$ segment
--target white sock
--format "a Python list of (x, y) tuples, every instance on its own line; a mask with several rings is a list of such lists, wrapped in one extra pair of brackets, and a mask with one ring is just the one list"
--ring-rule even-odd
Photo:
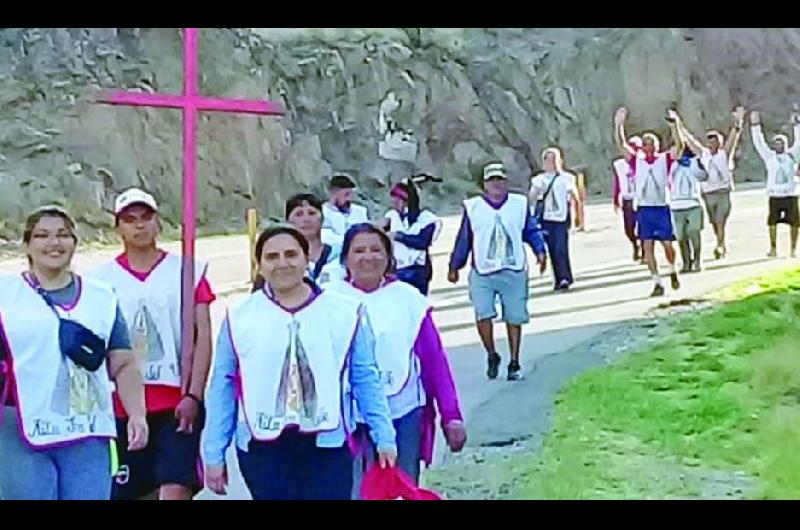
[(663, 285), (662, 280), (660, 275), (656, 273), (655, 273), (651, 276), (653, 276), (653, 279), (656, 285), (663, 287)]

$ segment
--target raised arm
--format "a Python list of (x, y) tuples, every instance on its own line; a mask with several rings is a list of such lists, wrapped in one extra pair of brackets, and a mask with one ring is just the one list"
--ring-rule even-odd
[(750, 115), (752, 141), (755, 148), (762, 160), (766, 162), (769, 157), (771, 152), (765, 141), (761, 125), (760, 114), (758, 111), (752, 111)]
[(677, 111), (673, 110), (668, 111), (668, 116), (674, 120), (674, 122), (669, 122), (674, 126), (673, 131), (675, 136), (681, 140), (682, 144), (687, 145), (692, 152), (699, 156), (704, 148), (701, 142), (696, 139), (686, 127), (682, 118)]
[(798, 110), (794, 110), (791, 115), (791, 120), (793, 127), (793, 141), (792, 145), (789, 149), (789, 152), (793, 157), (796, 161), (800, 158), (800, 113)]
[(628, 144), (624, 126), (624, 122), (627, 116), (627, 109), (621, 107), (616, 112), (614, 116), (614, 141), (617, 148), (624, 158), (629, 161), (631, 159), (635, 156), (635, 152)]
[(675, 160), (681, 155), (684, 149), (684, 144), (679, 133), (677, 129), (677, 121), (670, 121), (670, 131), (672, 138), (674, 141), (670, 148), (666, 152), (671, 155), (672, 159)]
[(743, 126), (745, 115), (745, 108), (741, 106), (737, 106), (733, 112), (734, 122), (729, 132), (727, 140), (724, 147), (725, 151), (728, 155), (729, 167), (733, 168), (735, 165), (735, 154), (742, 135)]

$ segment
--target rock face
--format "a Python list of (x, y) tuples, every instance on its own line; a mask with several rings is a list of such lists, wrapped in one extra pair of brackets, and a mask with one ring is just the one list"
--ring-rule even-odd
[[(417, 170), (444, 176), (445, 182), (425, 190), (425, 201), (441, 212), (455, 211), (463, 197), (475, 190), (481, 164), (500, 159), (508, 166), (514, 186), (524, 189), (544, 147), (554, 144), (564, 147), (568, 166), (584, 168), (590, 195), (610, 192), (611, 118), (616, 105), (630, 108), (630, 132), (653, 128), (665, 138), (664, 108), (675, 100), (692, 130), (700, 136), (705, 127), (729, 128), (731, 108), (737, 103), (762, 110), (767, 132), (788, 131), (788, 114), (798, 97), (800, 30), (790, 29), (375, 29), (205, 29), (200, 35), (201, 92), (230, 97), (259, 97), (283, 101), (288, 111), (284, 118), (204, 114), (199, 122), (199, 225), (205, 233), (243, 229), (245, 208), (254, 203), (265, 216), (281, 216), (283, 199), (301, 189), (324, 192), (324, 178), (335, 172), (350, 174), (360, 182), (364, 201), (382, 214), (387, 185)], [(181, 91), (181, 34), (177, 29), (46, 29), (0, 29), (0, 242), (17, 241), (25, 212), (42, 203), (59, 200), (75, 214), (86, 237), (102, 236), (112, 224), (110, 210), (114, 195), (130, 185), (144, 186), (160, 199), (167, 231), (179, 225), (181, 192), (181, 117), (179, 111), (101, 106), (91, 102), (101, 88), (175, 92)], [(763, 169), (745, 132), (737, 179), (763, 180)], [(379, 157), (380, 141), (399, 141), (397, 153), (412, 153), (412, 159)], [(393, 97), (400, 105), (385, 105)]]

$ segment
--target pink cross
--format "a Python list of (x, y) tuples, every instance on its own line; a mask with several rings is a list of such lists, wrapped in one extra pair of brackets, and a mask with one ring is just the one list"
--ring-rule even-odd
[(182, 372), (182, 392), (188, 392), (188, 376), (191, 371), (191, 359), (194, 343), (194, 262), (196, 195), (196, 136), (198, 111), (212, 111), (269, 115), (284, 115), (284, 107), (279, 103), (262, 100), (249, 100), (205, 97), (198, 94), (198, 28), (184, 28), (184, 87), (182, 95), (140, 93), (117, 91), (101, 94), (98, 98), (99, 102), (108, 104), (183, 109), (183, 204), (182, 227), (182, 280), (181, 303), (182, 326), (181, 341), (181, 366), (185, 368)]

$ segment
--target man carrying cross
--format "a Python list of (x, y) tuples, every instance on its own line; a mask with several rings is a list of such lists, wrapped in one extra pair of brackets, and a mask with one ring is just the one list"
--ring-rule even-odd
[[(196, 301), (196, 291), (202, 282), (195, 281), (203, 269), (197, 267), (194, 257), (196, 211), (196, 173), (197, 151), (196, 140), (198, 113), (202, 111), (231, 112), (261, 115), (281, 115), (285, 112), (281, 104), (268, 101), (219, 98), (203, 96), (199, 94), (198, 28), (184, 28), (184, 58), (183, 65), (184, 81), (182, 94), (155, 94), (117, 91), (99, 96), (99, 102), (115, 105), (180, 109), (183, 114), (183, 207), (180, 305), (180, 336), (177, 344), (180, 351), (176, 361), (180, 379), (179, 389), (181, 398), (175, 410), (180, 431), (193, 431), (200, 422), (205, 378), (209, 367), (204, 367), (203, 354), (195, 356), (197, 349), (205, 348), (201, 332), (196, 339), (195, 332), (203, 325), (204, 317), (196, 319), (198, 308)], [(120, 200), (115, 211), (121, 217), (134, 203), (145, 204), (156, 212), (155, 200), (138, 192), (138, 200)], [(159, 267), (148, 260), (142, 260), (138, 273), (155, 275)], [(137, 219), (127, 219), (134, 224), (145, 222), (149, 212), (145, 209)], [(176, 319), (174, 302), (166, 311), (171, 319)], [(199, 375), (194, 379), (193, 364), (200, 357), (196, 367)], [(152, 258), (154, 249), (149, 245), (147, 254)], [(211, 301), (207, 298), (198, 295), (197, 300)], [(185, 498), (186, 490), (181, 490), (181, 498)], [(148, 349), (151, 344), (148, 334)], [(146, 316), (139, 323), (146, 322)], [(197, 414), (190, 413), (196, 408)]]
[(127, 451), (127, 417), (115, 394), (115, 410), (120, 441), (118, 445), (120, 470), (114, 481), (111, 499), (130, 500), (145, 497), (156, 489), (160, 500), (188, 500), (203, 487), (197, 472), (201, 431), (204, 423), (203, 397), (211, 361), (211, 328), (209, 306), (216, 298), (207, 279), (205, 264), (195, 260), (195, 288), (196, 322), (190, 364), (182, 365), (180, 357), (180, 257), (157, 247), (157, 235), (159, 231), (158, 207), (154, 197), (140, 189), (132, 188), (119, 195), (115, 202), (116, 230), (123, 242), (125, 252), (93, 271), (93, 276), (111, 285), (120, 298), (120, 307), (129, 326), (133, 350), (144, 377), (148, 426), (151, 433), (149, 445), (140, 451)]

